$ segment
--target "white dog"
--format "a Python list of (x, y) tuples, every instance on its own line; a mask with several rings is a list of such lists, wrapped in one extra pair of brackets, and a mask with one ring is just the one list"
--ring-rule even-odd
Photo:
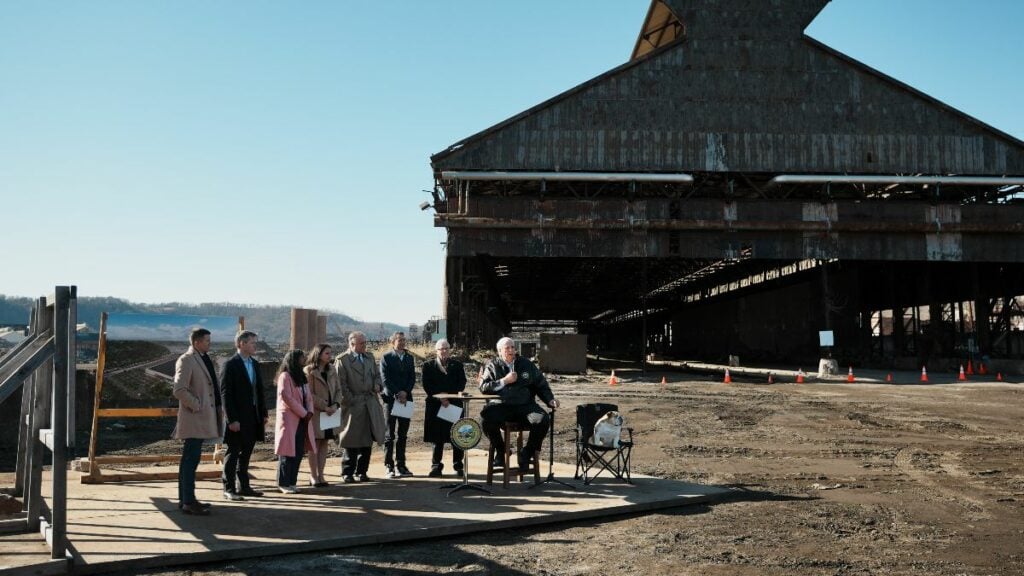
[(590, 443), (597, 446), (619, 448), (620, 444), (620, 435), (624, 420), (622, 416), (616, 411), (609, 411), (596, 422)]

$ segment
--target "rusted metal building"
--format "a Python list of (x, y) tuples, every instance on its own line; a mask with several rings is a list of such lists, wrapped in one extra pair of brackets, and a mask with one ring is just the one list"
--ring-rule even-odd
[(989, 355), (1020, 355), (1018, 295), (1024, 294), (1024, 143), (808, 37), (803, 32), (829, 0), (653, 0), (629, 62), (434, 154), (436, 226), (447, 228), (446, 288), (448, 337), (457, 343), (489, 347), (503, 334), (569, 325), (588, 335), (591, 349), (638, 358), (649, 351), (677, 357), (717, 359), (733, 353), (753, 359), (809, 361), (819, 356), (818, 330), (834, 330), (837, 355), (854, 363), (964, 353), (968, 344)]

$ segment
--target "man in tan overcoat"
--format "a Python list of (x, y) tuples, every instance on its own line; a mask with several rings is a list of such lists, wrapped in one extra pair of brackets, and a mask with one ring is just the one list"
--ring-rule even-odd
[(185, 441), (179, 467), (179, 507), (185, 514), (205, 516), (209, 514), (209, 504), (199, 502), (195, 495), (195, 478), (204, 440), (216, 439), (221, 435), (224, 418), (215, 365), (208, 355), (211, 345), (211, 333), (206, 328), (196, 328), (190, 334), (190, 348), (176, 361), (173, 394), (180, 401), (173, 438)]
[(335, 362), (341, 391), (342, 420), (339, 444), (344, 450), (342, 462), (342, 482), (367, 481), (372, 444), (383, 444), (385, 437), (385, 421), (380, 399), (382, 384), (376, 361), (370, 353), (366, 352), (366, 336), (361, 332), (351, 332), (348, 338), (349, 348), (345, 353), (337, 358)]

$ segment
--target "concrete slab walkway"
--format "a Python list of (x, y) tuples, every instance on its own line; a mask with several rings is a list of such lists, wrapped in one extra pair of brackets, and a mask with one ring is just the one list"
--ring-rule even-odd
[[(725, 489), (634, 475), (634, 486), (601, 477), (588, 487), (572, 480), (573, 466), (555, 463), (555, 477), (579, 486), (578, 492), (550, 483), (529, 490), (530, 482), (502, 488), (499, 477), (491, 488), (493, 496), (466, 489), (450, 496), (439, 487), (456, 482), (456, 477), (428, 478), (429, 453), (410, 454), (409, 467), (419, 475), (410, 479), (384, 480), (381, 451), (375, 450), (370, 483), (336, 484), (326, 488), (302, 488), (300, 494), (284, 495), (275, 488), (276, 464), (271, 462), (254, 463), (254, 486), (267, 494), (238, 503), (223, 501), (218, 481), (198, 481), (198, 499), (213, 504), (212, 514), (206, 517), (188, 516), (177, 509), (177, 482), (148, 482), (96, 485), (80, 485), (74, 472), (69, 476), (68, 535), (75, 557), (75, 572), (84, 574), (333, 549), (350, 546), (437, 537), (638, 512), (715, 501), (730, 493)], [(486, 451), (472, 450), (470, 480), (483, 486)], [(340, 461), (332, 459), (328, 461), (329, 481), (339, 482)], [(0, 550), (11, 551), (15, 536), (5, 536), (0, 543)], [(38, 544), (19, 534), (20, 542), (38, 549)], [(308, 479), (304, 466), (299, 482)], [(203, 465), (200, 469), (216, 469), (215, 465)], [(547, 477), (546, 463), (541, 478)]]

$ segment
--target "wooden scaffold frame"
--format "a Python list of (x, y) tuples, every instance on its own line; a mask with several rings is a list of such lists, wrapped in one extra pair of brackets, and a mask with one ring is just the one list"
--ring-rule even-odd
[[(0, 403), (20, 388), (22, 393), (15, 485), (15, 495), (23, 498), (23, 511), (13, 518), (0, 521), (0, 532), (11, 533), (40, 531), (51, 551), (51, 566), (33, 566), (33, 573), (63, 573), (69, 569), (71, 561), (67, 538), (67, 491), (68, 453), (73, 448), (76, 335), (77, 319), (77, 290), (75, 286), (57, 286), (53, 295), (39, 299), (31, 314), (30, 336), (0, 360)], [(49, 504), (43, 500), (43, 486), (44, 448), (52, 451), (51, 495)]]
[[(160, 418), (177, 416), (178, 409), (173, 407), (155, 408), (102, 408), (101, 401), (106, 360), (108, 313), (102, 312), (100, 321), (95, 392), (88, 458), (80, 463), (83, 473), (80, 480), (84, 484), (95, 484), (134, 481), (163, 480), (178, 480), (178, 470), (163, 472), (135, 471), (104, 474), (101, 465), (131, 464), (150, 464), (180, 461), (181, 453), (165, 455), (118, 455), (100, 456), (96, 455), (99, 433), (99, 418)], [(219, 444), (215, 444), (212, 451), (201, 456), (201, 462), (211, 462), (220, 463), (222, 459), (222, 452)], [(216, 470), (200, 470), (196, 472), (196, 479), (218, 478), (222, 473)], [(238, 317), (238, 331), (245, 330), (245, 317)]]

